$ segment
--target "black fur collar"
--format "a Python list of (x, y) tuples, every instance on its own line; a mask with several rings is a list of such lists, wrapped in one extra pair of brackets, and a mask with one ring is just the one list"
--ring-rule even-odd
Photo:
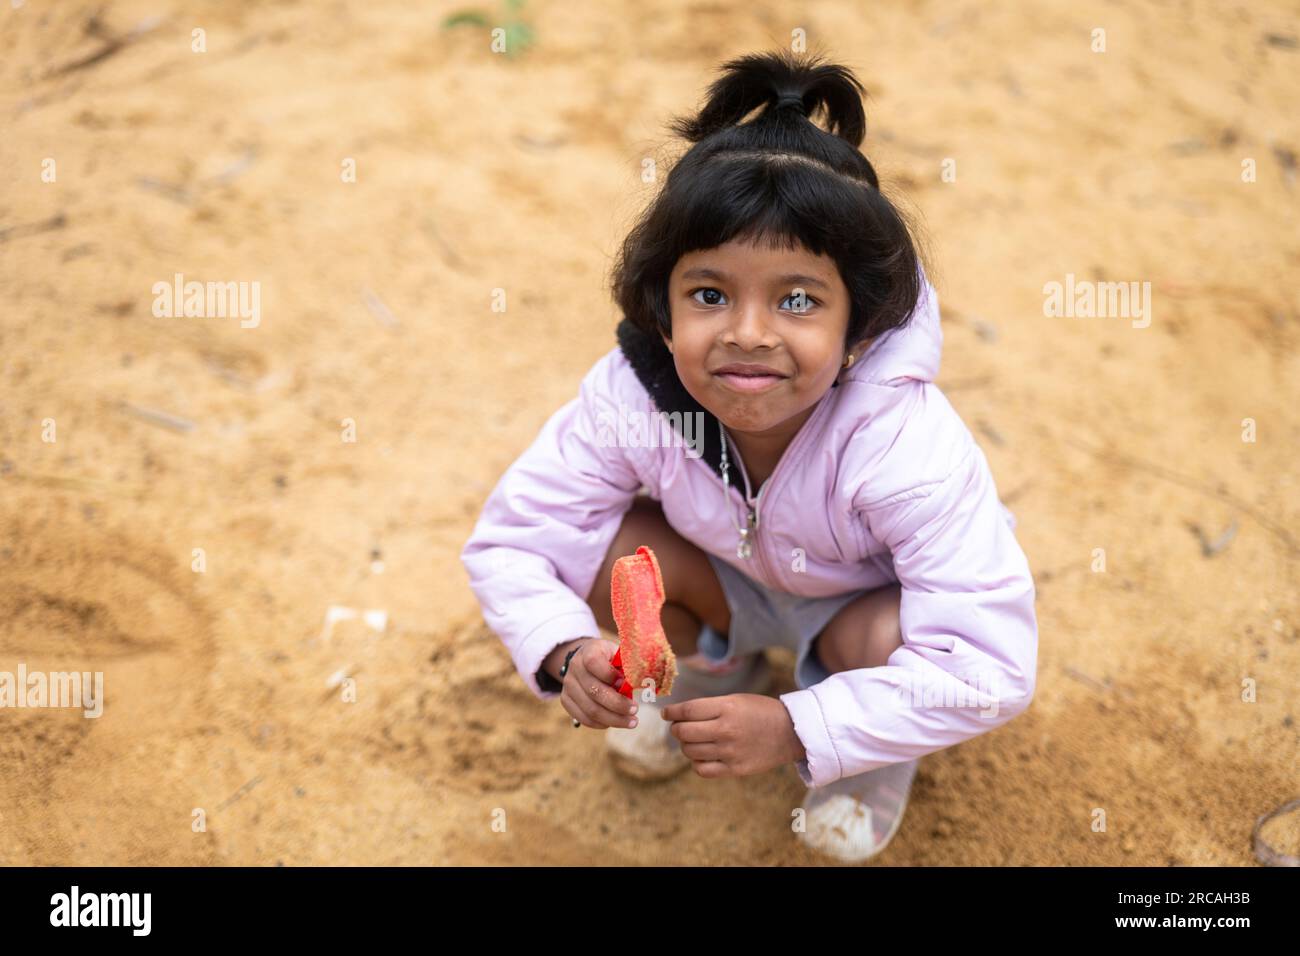
[(673, 421), (680, 434), (680, 424), (687, 414), (702, 413), (704, 425), (703, 434), (692, 436), (700, 443), (703, 459), (720, 476), (721, 445), (718, 420), (687, 392), (676, 372), (671, 355), (660, 338), (650, 336), (625, 317), (617, 327), (618, 344), (659, 411), (668, 413), (679, 412), (683, 415)]

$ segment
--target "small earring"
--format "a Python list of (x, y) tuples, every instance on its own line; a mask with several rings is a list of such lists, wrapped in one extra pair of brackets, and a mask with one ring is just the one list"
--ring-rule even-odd
[(849, 353), (846, 357), (842, 365), (842, 368), (846, 369), (850, 367), (854, 362), (856, 358), (855, 354)]

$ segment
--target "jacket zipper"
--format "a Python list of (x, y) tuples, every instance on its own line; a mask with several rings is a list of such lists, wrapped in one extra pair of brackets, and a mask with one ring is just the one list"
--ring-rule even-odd
[(758, 537), (761, 525), (761, 499), (764, 491), (770, 489), (784, 461), (778, 462), (777, 467), (764, 483), (755, 496), (750, 496), (752, 488), (742, 457), (737, 446), (728, 435), (728, 440), (731, 444), (745, 483), (745, 499), (743, 503), (747, 511), (748, 519), (752, 529), (746, 539), (750, 544), (752, 553), (763, 577), (771, 581), (776, 581), (765, 558), (763, 547)]
[[(735, 453), (735, 458), (740, 468), (746, 486), (744, 503), (753, 526), (747, 539), (750, 543), (752, 552), (756, 556), (758, 565), (766, 577), (779, 585), (782, 581), (772, 571), (757, 540), (760, 523), (762, 494), (774, 485), (777, 477), (782, 474), (787, 462), (801, 452), (815, 419), (821, 415), (831, 396), (826, 396), (800, 430), (791, 445), (782, 456), (773, 472), (768, 478), (756, 496), (750, 499), (751, 484), (738, 448), (728, 434), (727, 439)], [(736, 489), (738, 496), (740, 491)]]
[[(744, 483), (745, 489), (742, 493), (739, 488), (733, 489), (742, 499), (742, 505), (746, 510), (748, 516), (742, 536), (737, 548), (738, 557), (747, 557), (740, 553), (742, 546), (748, 544), (752, 555), (753, 551), (753, 539), (751, 535), (757, 531), (757, 498), (752, 495), (752, 486), (737, 447), (731, 441), (729, 436), (724, 436), (730, 450), (729, 457), (734, 458), (740, 470)], [(724, 477), (723, 482), (724, 492), (730, 495), (731, 489)], [(732, 507), (730, 498), (728, 498), (728, 507)], [(758, 494), (761, 496), (762, 488)]]
[(761, 526), (761, 500), (764, 492), (771, 488), (787, 456), (783, 456), (783, 461), (778, 462), (777, 467), (760, 488), (757, 495), (752, 495), (752, 486), (738, 448), (728, 435), (728, 440), (731, 445), (745, 484), (745, 491), (742, 503), (747, 510), (749, 532), (745, 539), (750, 545), (751, 551), (763, 576), (769, 580), (776, 581), (765, 558), (762, 544), (759, 540), (759, 533)]

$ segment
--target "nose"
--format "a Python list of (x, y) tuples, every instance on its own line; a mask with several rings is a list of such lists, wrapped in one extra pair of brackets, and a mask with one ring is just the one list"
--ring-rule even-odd
[(730, 345), (744, 351), (752, 351), (763, 347), (771, 348), (775, 346), (776, 340), (766, 305), (759, 299), (751, 298), (742, 299), (737, 306), (731, 311), (729, 320), (723, 334), (723, 344)]

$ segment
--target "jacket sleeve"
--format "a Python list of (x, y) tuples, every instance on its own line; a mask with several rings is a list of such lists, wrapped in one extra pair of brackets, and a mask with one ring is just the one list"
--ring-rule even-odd
[(1034, 692), (1037, 660), (1037, 625), (1034, 607), (1035, 590), (1027, 560), (1014, 536), (982, 451), (972, 438), (954, 469), (944, 478), (894, 494), (865, 508), (863, 516), (872, 535), (889, 548), (901, 591), (901, 643), (884, 666), (835, 673), (811, 687), (782, 696), (807, 754), (795, 766), (806, 784), (813, 787), (943, 749), (1000, 726), (1027, 708)]
[(535, 439), (495, 485), (460, 556), (486, 622), (505, 644), (521, 677), (540, 700), (559, 696), (558, 684), (540, 669), (543, 660), (556, 646), (581, 636), (599, 636), (596, 618), (585, 602), (599, 568), (642, 482), (633, 461), (637, 449), (619, 446), (616, 415), (628, 413), (614, 396), (622, 364), (613, 352), (597, 363), (581, 383), (579, 395), (553, 414)]

